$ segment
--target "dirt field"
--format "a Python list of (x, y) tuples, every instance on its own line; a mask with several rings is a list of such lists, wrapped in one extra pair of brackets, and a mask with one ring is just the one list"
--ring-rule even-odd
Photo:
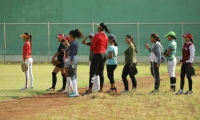
[[(83, 100), (82, 98), (84, 97), (73, 98), (69, 98), (65, 95), (61, 93), (52, 93), (50, 94), (44, 95), (40, 95), (36, 97), (32, 97), (17, 99), (5, 101), (0, 102), (0, 119), (3, 120), (14, 120), (25, 119), (28, 115), (29, 119), (30, 117), (33, 118), (35, 117), (31, 117), (41, 113), (43, 114), (49, 110), (61, 108), (60, 109), (65, 106), (69, 106), (73, 105), (78, 104), (81, 102), (82, 102), (83, 105), (86, 102), (90, 102), (88, 101), (82, 101)], [(152, 81), (153, 81), (152, 77), (143, 77), (136, 80), (140, 81), (138, 83), (138, 89), (146, 88), (148, 87), (152, 87), (153, 83)], [(117, 81), (119, 82), (116, 82), (117, 87), (121, 90), (123, 89), (123, 82), (121, 81)], [(78, 90), (80, 94), (84, 93), (86, 89), (84, 88), (82, 88)], [(104, 90), (106, 90), (110, 88), (109, 84), (106, 84)], [(115, 97), (121, 94), (119, 93), (116, 94), (111, 96)], [(95, 93), (98, 94), (106, 94), (104, 93)], [(131, 81), (128, 82), (131, 83)]]

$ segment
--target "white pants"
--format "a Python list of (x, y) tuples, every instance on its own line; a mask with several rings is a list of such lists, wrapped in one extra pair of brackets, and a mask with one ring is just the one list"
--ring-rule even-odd
[(27, 72), (26, 70), (25, 73), (25, 87), (27, 88), (30, 81), (30, 87), (33, 87), (34, 77), (33, 79), (32, 68), (33, 59), (31, 58), (29, 58), (25, 60), (25, 64), (27, 64), (28, 68)]
[[(97, 75), (94, 76), (95, 78), (93, 83), (92, 92), (98, 92), (100, 89), (100, 80), (99, 75), (95, 76)], [(91, 64), (91, 60), (89, 63), (89, 67)]]
[(175, 70), (177, 62), (176, 58), (173, 59), (175, 60), (169, 61), (167, 62), (168, 74), (170, 78), (173, 77), (175, 77)]

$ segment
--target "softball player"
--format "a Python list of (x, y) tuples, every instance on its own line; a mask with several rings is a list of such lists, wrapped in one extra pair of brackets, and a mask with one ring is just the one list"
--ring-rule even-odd
[(160, 80), (159, 67), (161, 63), (161, 59), (163, 50), (162, 46), (160, 42), (159, 36), (157, 34), (153, 33), (152, 33), (150, 37), (151, 39), (151, 43), (152, 41), (153, 45), (150, 49), (150, 45), (146, 44), (146, 48), (149, 50), (150, 54), (149, 61), (150, 59), (151, 65), (151, 74), (153, 75), (155, 84), (154, 86), (154, 90), (149, 93), (155, 93), (159, 92), (160, 82)]
[[(30, 33), (25, 32), (24, 34), (20, 35), (20, 36), (23, 40), (25, 43), (23, 47), (23, 62), (27, 64), (28, 68), (27, 72), (26, 70), (25, 73), (25, 85), (22, 89), (21, 87), (21, 90), (32, 89), (33, 89), (34, 78), (33, 75), (32, 70), (32, 66), (33, 60), (31, 55), (32, 53), (32, 35), (28, 34)], [(28, 87), (28, 83), (30, 82), (30, 87)]]
[(73, 90), (72, 85), (71, 77), (69, 75), (68, 71), (69, 67), (68, 62), (68, 54), (70, 43), (70, 38), (70, 37), (68, 36), (64, 37), (63, 41), (64, 40), (64, 42), (63, 42), (65, 47), (64, 54), (64, 58), (65, 72), (66, 79), (67, 81), (65, 90), (62, 92), (67, 94), (71, 93), (71, 89), (70, 91), (71, 87)]
[[(98, 92), (100, 89), (100, 84), (99, 75), (96, 74), (98, 73), (96, 73), (94, 82), (92, 88), (92, 92)], [(82, 44), (89, 46), (91, 46), (93, 38), (94, 38), (94, 34), (89, 34), (88, 36), (83, 39)], [(93, 53), (90, 49), (89, 61), (89, 65), (90, 67), (91, 63), (93, 57)], [(87, 38), (91, 39), (90, 40), (90, 42), (86, 42)]]
[(108, 43), (108, 38), (106, 34), (104, 33), (104, 29), (107, 33), (111, 33), (110, 32), (107, 27), (104, 23), (100, 23), (102, 24), (98, 24), (98, 28), (97, 29), (98, 33), (94, 36), (90, 49), (93, 53), (94, 55), (91, 62), (90, 71), (89, 85), (89, 89), (87, 90), (86, 91), (83, 95), (91, 94), (92, 92), (93, 81), (95, 80), (95, 75), (97, 71), (100, 77), (100, 88), (99, 92), (103, 92), (104, 76), (104, 72), (103, 74), (104, 68), (104, 67), (106, 59), (106, 51)]
[(182, 56), (180, 60), (180, 63), (182, 63), (181, 69), (181, 73), (180, 78), (181, 78), (180, 85), (180, 89), (176, 94), (190, 94), (194, 93), (192, 91), (192, 78), (191, 76), (187, 76), (189, 88), (189, 90), (184, 93), (183, 91), (184, 85), (185, 80), (184, 80), (186, 72), (187, 67), (191, 65), (192, 65), (194, 59), (195, 49), (193, 41), (193, 37), (192, 34), (189, 33), (182, 36), (185, 38), (185, 44), (183, 45), (182, 52)]
[(74, 66), (76, 74), (75, 72), (75, 75), (71, 76), (70, 75), (72, 82), (73, 90), (74, 91), (70, 93), (69, 92), (68, 97), (78, 97), (79, 95), (77, 88), (77, 82), (76, 77), (77, 79), (76, 75), (77, 77), (77, 70), (78, 60), (77, 56), (78, 50), (78, 41), (76, 39), (82, 38), (83, 36), (82, 32), (78, 29), (74, 29), (76, 30), (72, 30), (69, 32), (70, 40), (71, 40), (69, 48), (68, 61), (69, 68), (71, 67), (69, 66)]
[(108, 37), (108, 41), (110, 44), (110, 45), (106, 52), (107, 62), (107, 67), (106, 65), (107, 71), (107, 75), (110, 81), (111, 88), (110, 86), (110, 89), (106, 92), (117, 92), (117, 90), (114, 79), (114, 72), (117, 67), (117, 61), (118, 49), (117, 45), (118, 45), (116, 41), (116, 37), (112, 34), (111, 33)]
[(172, 31), (171, 31), (166, 35), (165, 35), (168, 39), (169, 43), (167, 48), (166, 50), (166, 54), (164, 56), (166, 57), (167, 61), (168, 74), (170, 78), (170, 90), (167, 92), (174, 92), (176, 91), (175, 87), (176, 89), (176, 81), (175, 70), (177, 62), (175, 55), (176, 54), (177, 44), (175, 40), (176, 40), (176, 34)]
[(57, 51), (53, 57), (52, 60), (56, 58), (57, 56), (57, 60), (61, 63), (57, 65), (54, 69), (52, 73), (52, 87), (48, 88), (47, 91), (55, 91), (56, 84), (57, 80), (57, 76), (56, 76), (59, 71), (61, 71), (62, 78), (63, 84), (62, 88), (59, 90), (57, 91), (60, 92), (61, 92), (65, 90), (66, 84), (66, 79), (65, 75), (64, 62), (63, 57), (64, 59), (64, 51), (62, 51), (66, 48), (65, 47), (63, 43), (64, 42), (63, 38), (65, 37), (64, 34), (60, 34), (57, 36), (55, 37), (59, 39), (57, 40), (61, 43), (60, 44), (57, 50)]
[(137, 51), (135, 43), (133, 41), (133, 37), (130, 35), (126, 35), (126, 43), (130, 46), (124, 51), (125, 57), (125, 63), (126, 63), (123, 69), (122, 73), (122, 77), (125, 89), (122, 92), (122, 93), (129, 92), (129, 86), (127, 78), (127, 75), (129, 75), (132, 81), (132, 90), (136, 90), (137, 86), (137, 82), (135, 77), (132, 73), (131, 75), (130, 68), (130, 67), (135, 66), (136, 66), (137, 63), (136, 56)]

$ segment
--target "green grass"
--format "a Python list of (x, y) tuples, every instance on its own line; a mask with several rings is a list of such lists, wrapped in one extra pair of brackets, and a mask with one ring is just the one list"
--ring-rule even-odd
[[(32, 96), (48, 92), (45, 90), (51, 86), (51, 74), (54, 67), (52, 65), (44, 63), (37, 63), (33, 65), (33, 72), (35, 81), (34, 82), (34, 90), (22, 91), (18, 90), (24, 86), (24, 82), (25, 76), (23, 72), (21, 72), (21, 68), (20, 64), (16, 63), (3, 63), (5, 64), (0, 64), (0, 74), (1, 72), (0, 79), (0, 100), (5, 100), (17, 98), (21, 97)], [(89, 72), (89, 68), (87, 64), (83, 64), (78, 66), (78, 87), (87, 87), (88, 85)], [(139, 64), (138, 67), (139, 74), (135, 77), (150, 76), (150, 72), (149, 68), (150, 67), (143, 64)], [(117, 80), (121, 80), (121, 74), (123, 67), (122, 65), (119, 65), (116, 70), (115, 73), (115, 79)], [(58, 73), (57, 76), (58, 78), (56, 88), (60, 89), (62, 85), (62, 79), (60, 73)], [(161, 73), (166, 73), (167, 71), (166, 67), (164, 64), (160, 69)], [(105, 70), (105, 81), (108, 82), (107, 76), (106, 73), (106, 68)], [(177, 71), (181, 68), (177, 67)]]

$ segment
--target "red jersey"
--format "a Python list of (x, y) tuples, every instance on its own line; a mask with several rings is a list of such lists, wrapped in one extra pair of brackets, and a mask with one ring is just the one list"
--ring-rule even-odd
[(94, 54), (102, 53), (106, 53), (106, 51), (108, 44), (108, 38), (106, 34), (102, 32), (98, 32), (100, 33), (95, 34), (94, 39), (93, 37), (92, 43), (90, 47), (90, 49), (93, 53)]
[(26, 58), (24, 59), (31, 58), (31, 46), (29, 41), (25, 42), (25, 43), (23, 47), (23, 57), (26, 56)]

